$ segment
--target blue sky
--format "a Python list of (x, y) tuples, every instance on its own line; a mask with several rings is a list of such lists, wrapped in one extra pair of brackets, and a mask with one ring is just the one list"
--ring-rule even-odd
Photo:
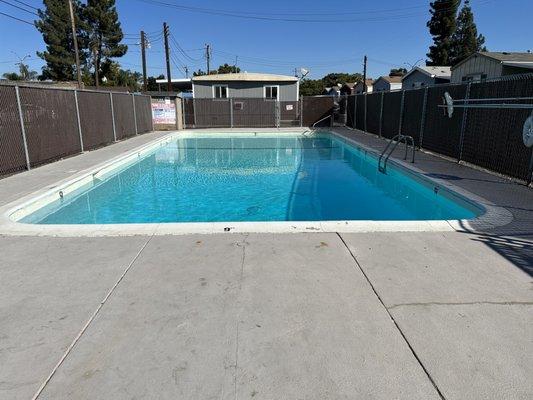
[[(187, 55), (174, 51), (172, 77), (182, 77), (184, 64), (192, 71), (206, 66), (201, 48), (208, 42), (213, 48), (212, 67), (226, 62), (232, 64), (238, 55), (238, 65), (245, 71), (291, 74), (295, 67), (305, 67), (311, 71), (310, 77), (318, 78), (329, 72), (362, 72), (362, 55), (367, 54), (369, 58), (368, 74), (372, 77), (387, 74), (391, 67), (405, 66), (425, 57), (431, 38), (426, 27), (429, 0), (364, 0), (337, 2), (286, 0), (255, 1), (243, 0), (224, 1), (218, 0), (160, 0), (165, 3), (245, 13), (259, 13), (262, 18), (311, 19), (320, 21), (311, 23), (258, 19), (249, 19), (185, 11), (181, 9), (159, 6), (150, 0), (116, 0), (123, 29), (127, 36), (125, 43), (136, 43), (135, 35), (142, 29), (153, 34), (154, 41), (147, 54), (149, 76), (164, 72), (163, 42), (157, 38), (164, 20), (169, 24), (172, 34)], [(525, 51), (532, 48), (531, 19), (533, 12), (533, 0), (471, 0), (478, 28), (486, 37), (489, 50), (500, 51)], [(45, 48), (42, 39), (36, 28), (0, 15), (0, 74), (14, 69), (17, 58), (30, 54), (29, 65), (39, 72), (43, 62), (34, 53)], [(119, 60), (123, 68), (141, 71), (139, 46), (131, 45), (128, 54)], [(0, 2), (0, 11), (25, 20), (33, 20), (31, 14)], [(22, 0), (27, 4), (39, 7), (43, 2), (36, 0)], [(5, 0), (13, 4), (21, 4), (11, 0)]]

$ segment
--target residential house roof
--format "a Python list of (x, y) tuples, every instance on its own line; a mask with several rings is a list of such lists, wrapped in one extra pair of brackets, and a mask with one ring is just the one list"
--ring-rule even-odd
[(256, 82), (260, 81), (271, 82), (295, 82), (299, 80), (299, 77), (272, 74), (254, 73), (243, 72), (243, 73), (216, 74), (208, 75), (196, 76), (192, 78), (192, 82), (203, 81), (249, 81)]
[(527, 68), (531, 64), (533, 63), (533, 53), (525, 52), (476, 52), (452, 67), (452, 70), (463, 64), (472, 58), (481, 56), (484, 57), (499, 61), (503, 64), (506, 65), (523, 66)]
[(448, 66), (417, 66), (410, 71), (402, 77), (402, 81), (403, 80), (413, 73), (417, 71), (422, 73), (433, 78), (440, 78), (449, 79), (451, 76), (451, 68)]

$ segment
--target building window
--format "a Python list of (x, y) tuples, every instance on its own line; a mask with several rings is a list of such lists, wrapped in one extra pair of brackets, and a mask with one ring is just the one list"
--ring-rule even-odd
[(226, 85), (214, 85), (213, 88), (213, 93), (214, 91), (213, 97), (216, 99), (223, 99), (228, 98), (228, 86)]
[(265, 86), (264, 89), (264, 96), (266, 99), (277, 100), (278, 100), (278, 96), (279, 88), (278, 86)]

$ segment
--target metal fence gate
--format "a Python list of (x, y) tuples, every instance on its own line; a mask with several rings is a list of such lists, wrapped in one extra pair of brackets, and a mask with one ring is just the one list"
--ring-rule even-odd
[[(199, 99), (183, 99), (183, 120), (185, 128), (244, 128), (249, 127), (270, 128), (309, 126), (327, 116), (334, 118), (334, 98), (330, 96), (304, 97), (297, 101), (278, 101), (261, 98)], [(345, 116), (343, 116), (342, 124), (345, 124)]]

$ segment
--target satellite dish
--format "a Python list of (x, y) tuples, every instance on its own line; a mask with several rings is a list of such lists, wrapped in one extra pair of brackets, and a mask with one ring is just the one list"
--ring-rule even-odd
[(302, 79), (309, 74), (310, 71), (308, 69), (304, 68), (300, 68), (301, 77)]
[(454, 109), (453, 100), (453, 99), (449, 93), (447, 92), (444, 93), (443, 102), (445, 106), (445, 115), (446, 115), (450, 118), (452, 118)]
[(523, 142), (526, 147), (532, 147), (533, 145), (533, 114), (527, 118), (524, 124), (523, 129)]

